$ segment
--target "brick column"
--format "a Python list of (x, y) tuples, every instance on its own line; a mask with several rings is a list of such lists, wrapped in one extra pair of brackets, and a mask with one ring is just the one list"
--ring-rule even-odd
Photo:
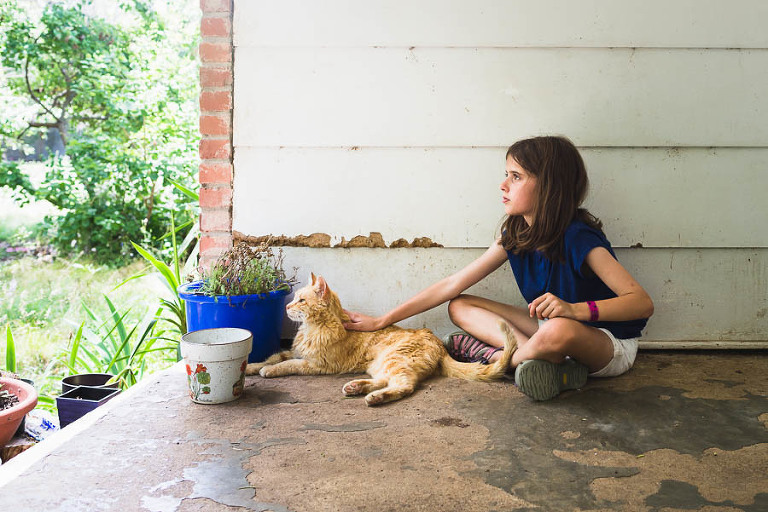
[(222, 253), (232, 246), (232, 195), (233, 173), (232, 117), (233, 99), (233, 40), (232, 36), (233, 0), (199, 0), (202, 12), (201, 27), (201, 41), (199, 46), (200, 64), (200, 111), (199, 126), (201, 137), (199, 149), (200, 161), (199, 171), (200, 191), (200, 265), (207, 267)]

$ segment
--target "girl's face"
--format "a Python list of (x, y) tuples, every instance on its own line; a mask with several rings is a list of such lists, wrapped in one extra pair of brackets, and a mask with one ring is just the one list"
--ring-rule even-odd
[(526, 171), (510, 156), (506, 161), (506, 176), (500, 187), (502, 194), (502, 201), (506, 215), (522, 215), (528, 224), (532, 225), (535, 200), (536, 177)]

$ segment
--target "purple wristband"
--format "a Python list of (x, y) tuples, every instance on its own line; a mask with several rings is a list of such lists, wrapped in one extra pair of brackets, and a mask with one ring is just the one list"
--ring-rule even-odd
[(587, 301), (587, 304), (589, 308), (590, 312), (590, 322), (594, 322), (598, 321), (599, 317), (599, 310), (595, 302), (593, 301)]

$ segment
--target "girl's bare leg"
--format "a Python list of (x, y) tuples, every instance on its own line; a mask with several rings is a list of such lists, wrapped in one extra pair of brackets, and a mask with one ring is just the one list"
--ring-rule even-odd
[[(454, 323), (476, 338), (490, 345), (500, 348), (504, 346), (504, 336), (496, 327), (499, 319), (506, 320), (511, 326), (518, 341), (518, 349), (513, 355), (511, 366), (516, 367), (520, 362), (530, 359), (541, 359), (556, 363), (562, 362), (565, 357), (569, 356), (588, 366), (591, 372), (597, 371), (606, 366), (613, 356), (613, 344), (606, 334), (598, 329), (583, 324), (575, 320), (564, 318), (556, 318), (548, 320), (539, 329), (538, 320), (530, 317), (527, 308), (517, 307), (470, 295), (461, 295), (449, 303), (449, 315)], [(490, 357), (491, 362), (496, 361), (501, 355), (497, 353)]]
[[(509, 305), (471, 295), (461, 295), (449, 302), (448, 311), (452, 322), (476, 338), (492, 346), (502, 348), (504, 344), (504, 335), (497, 327), (499, 320), (504, 320), (512, 327), (513, 333), (518, 341), (518, 347), (523, 346), (538, 329), (538, 323), (536, 319), (530, 317), (527, 309)], [(491, 360), (494, 361), (500, 356), (495, 353)]]
[(532, 359), (540, 359), (555, 363), (561, 363), (567, 355), (587, 366), (592, 373), (605, 367), (612, 360), (614, 351), (612, 342), (606, 333), (600, 330), (572, 319), (564, 318), (554, 318), (546, 321), (532, 337), (513, 354), (511, 366), (515, 367), (522, 361)]

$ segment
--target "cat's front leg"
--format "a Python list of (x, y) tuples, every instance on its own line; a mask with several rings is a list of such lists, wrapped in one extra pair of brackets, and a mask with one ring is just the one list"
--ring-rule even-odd
[(269, 378), (290, 375), (317, 375), (327, 373), (327, 372), (304, 359), (290, 359), (276, 364), (265, 366), (258, 373), (265, 378)]
[(285, 350), (272, 355), (262, 362), (248, 364), (245, 371), (246, 375), (255, 375), (259, 373), (261, 369), (268, 365), (273, 365), (282, 361), (285, 361), (293, 358), (293, 353), (289, 350)]

